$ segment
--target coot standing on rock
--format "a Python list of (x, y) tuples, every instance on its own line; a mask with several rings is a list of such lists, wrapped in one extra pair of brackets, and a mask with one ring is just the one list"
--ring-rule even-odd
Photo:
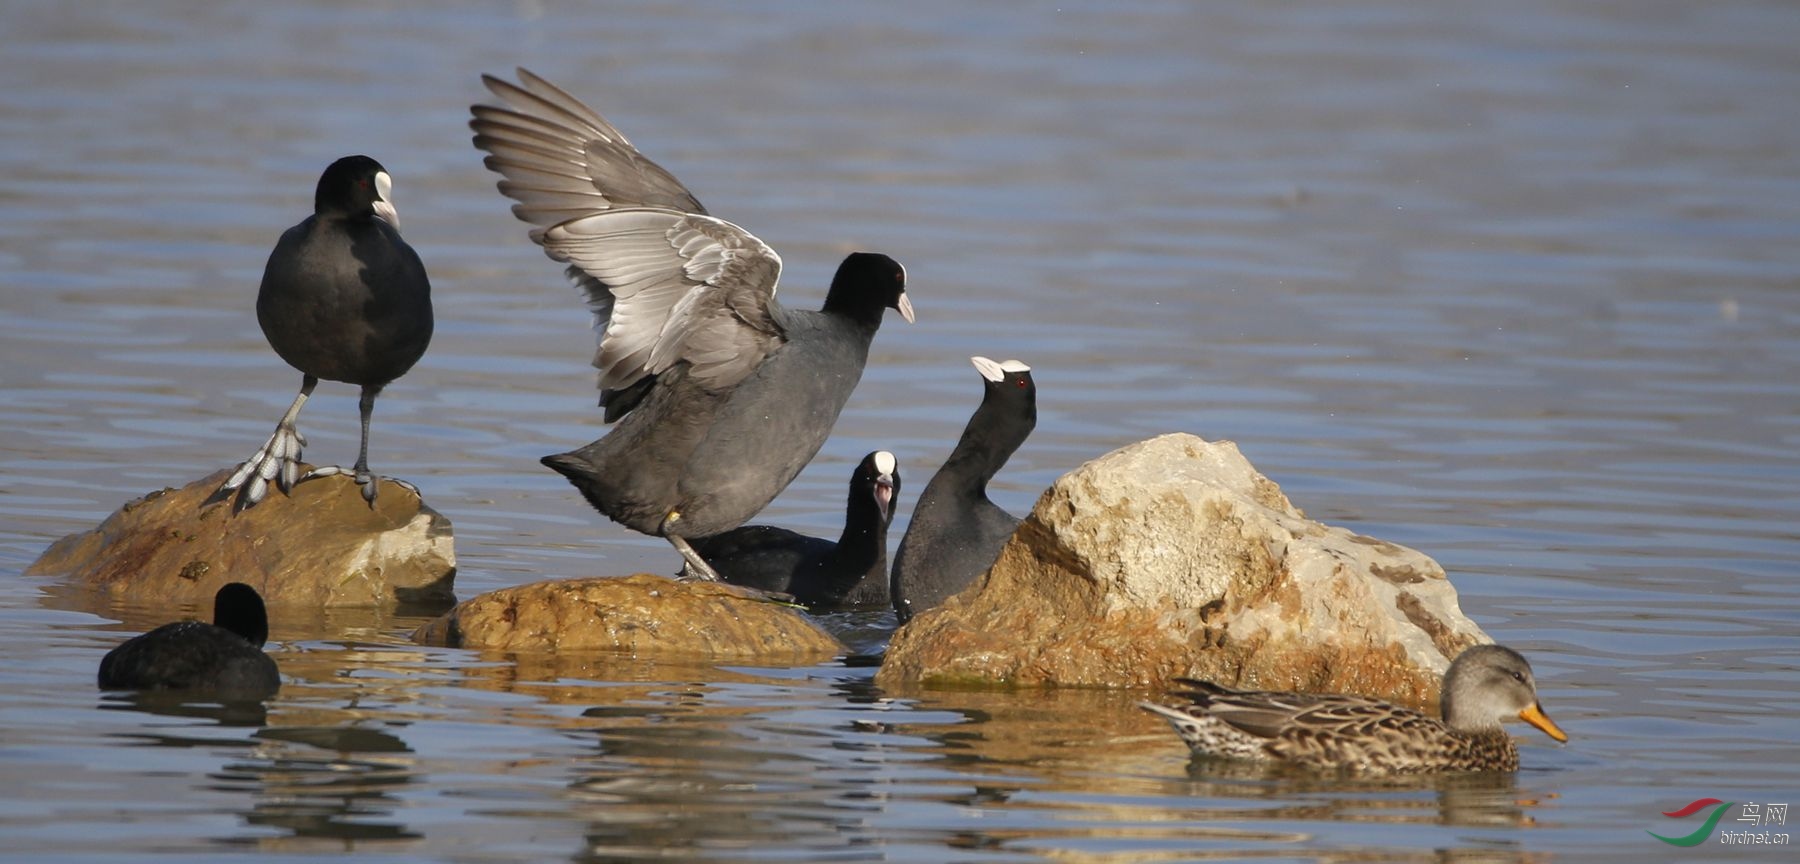
[(692, 546), (726, 582), (789, 595), (812, 608), (833, 608), (852, 603), (886, 603), (886, 555), (887, 533), (901, 484), (895, 456), (885, 450), (869, 453), (854, 470), (849, 485), (845, 525), (837, 542), (808, 536), (783, 528), (764, 525), (743, 526), (714, 536), (692, 539)]
[(902, 623), (966, 587), (995, 561), (1020, 520), (988, 500), (986, 485), (1033, 430), (1036, 421), (1035, 386), (1028, 366), (1016, 360), (998, 362), (979, 356), (970, 359), (984, 379), (984, 397), (945, 463), (926, 485), (917, 502), (893, 564), (890, 591), (896, 613)]
[(1518, 749), (1501, 724), (1520, 719), (1562, 743), (1568, 736), (1541, 711), (1530, 664), (1512, 649), (1492, 644), (1469, 647), (1453, 661), (1442, 682), (1441, 721), (1404, 707), (1362, 696), (1237, 690), (1202, 681), (1178, 678), (1176, 682), (1193, 689), (1175, 693), (1189, 701), (1185, 706), (1166, 706), (1143, 701), (1139, 707), (1164, 717), (1196, 755), (1377, 773), (1516, 770)]
[(98, 673), (98, 686), (103, 689), (127, 689), (201, 691), (247, 698), (261, 698), (274, 694), (281, 686), (277, 664), (262, 650), (268, 630), (265, 606), (259, 594), (246, 583), (227, 583), (215, 595), (213, 624), (191, 621), (167, 624), (120, 644), (103, 657)]
[(529, 234), (553, 260), (564, 262), (591, 309), (600, 338), (596, 358), (606, 422), (619, 421), (609, 435), (574, 451), (543, 458), (543, 463), (565, 476), (599, 512), (633, 530), (668, 539), (696, 577), (718, 578), (685, 540), (737, 528), (767, 505), (819, 451), (861, 375), (870, 345), (887, 307), (913, 321), (903, 267), (886, 255), (858, 252), (843, 259), (820, 312), (784, 309), (774, 298), (782, 261), (773, 250), (741, 227), (712, 217), (672, 175), (642, 155), (601, 116), (557, 87), (521, 68), (518, 85), (485, 75), (483, 81), (506, 106), (473, 105), (474, 146), (488, 153), (483, 164), (504, 176), (498, 189), (518, 202), (513, 213), (534, 226)]
[(428, 278), (419, 257), (397, 232), (397, 213), (390, 199), (392, 179), (377, 160), (359, 155), (340, 158), (325, 170), (316, 186), (314, 214), (283, 233), (267, 262), (257, 301), (258, 321), (271, 346), (282, 359), (303, 373), (303, 387), (266, 444), (227, 479), (207, 502), (221, 501), (237, 492), (234, 513), (262, 501), (272, 480), (286, 493), (300, 480), (343, 473), (340, 467), (322, 467), (298, 477), (304, 437), (296, 430), (297, 415), (321, 378), (360, 385), (361, 445), (353, 473), (363, 498), (373, 507), (380, 479), (370, 474), (367, 462), (369, 428), (374, 402), (384, 387), (407, 372), (426, 351), (434, 326)]

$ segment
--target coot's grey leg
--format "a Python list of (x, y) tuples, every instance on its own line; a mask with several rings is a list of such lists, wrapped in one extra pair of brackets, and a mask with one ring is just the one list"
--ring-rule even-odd
[(306, 442), (296, 427), (297, 416), (319, 381), (316, 376), (306, 374), (298, 395), (279, 421), (269, 440), (248, 460), (243, 463), (204, 503), (208, 504), (223, 500), (238, 492), (233, 508), (234, 513), (255, 505), (266, 497), (269, 482), (273, 480), (284, 493), (289, 493), (298, 479), (302, 449)]
[(721, 581), (715, 570), (702, 558), (693, 549), (683, 538), (672, 536), (666, 537), (681, 555), (687, 566), (683, 573), (687, 579), (699, 581)]
[(360, 424), (361, 428), (360, 435), (359, 455), (354, 467), (354, 480), (361, 488), (362, 496), (373, 508), (379, 485), (370, 474), (367, 457), (369, 433), (374, 402), (382, 387), (378, 385), (371, 385), (362, 387), (359, 402)]
[[(420, 494), (417, 487), (406, 481), (395, 478), (372, 474), (369, 469), (367, 457), (370, 425), (375, 400), (384, 387), (380, 385), (369, 385), (362, 388), (359, 406), (361, 425), (361, 440), (358, 459), (351, 471), (365, 501), (373, 508), (377, 497), (379, 483), (383, 480), (391, 481), (416, 495)], [(324, 466), (311, 470), (302, 480), (344, 474), (346, 470), (337, 466)]]
[(685, 561), (687, 566), (680, 578), (685, 580), (704, 581), (722, 581), (717, 573), (692, 547), (684, 538), (668, 532), (670, 528), (681, 518), (679, 512), (670, 512), (660, 527), (660, 532), (674, 547)]
[[(717, 572), (700, 556), (684, 538), (666, 532), (671, 525), (680, 519), (680, 512), (671, 512), (665, 519), (662, 525), (663, 535), (681, 555), (686, 565), (676, 577), (677, 581), (701, 581), (724, 582)], [(785, 592), (760, 589), (740, 585), (735, 587), (750, 594), (755, 599), (792, 606), (799, 606), (794, 596)]]

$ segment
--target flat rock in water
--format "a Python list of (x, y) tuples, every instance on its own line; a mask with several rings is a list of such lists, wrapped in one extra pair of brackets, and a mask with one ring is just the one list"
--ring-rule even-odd
[(406, 488), (383, 480), (375, 508), (368, 506), (350, 475), (321, 477), (298, 484), (290, 496), (273, 489), (262, 503), (234, 515), (229, 501), (201, 506), (230, 473), (228, 468), (179, 489), (163, 489), (126, 504), (95, 528), (56, 540), (25, 573), (60, 578), (121, 598), (211, 607), (212, 597), (225, 582), (245, 582), (258, 590), (270, 606), (345, 607), (451, 603), (456, 564), (451, 523)]
[(823, 660), (844, 653), (843, 646), (796, 609), (761, 598), (749, 590), (723, 583), (677, 581), (663, 576), (640, 574), (634, 576), (545, 581), (497, 590), (468, 599), (414, 633), (414, 641), (432, 645), (525, 652), (611, 651), (649, 657), (700, 658), (793, 664)]
[(1236, 687), (1365, 694), (1422, 707), (1434, 706), (1442, 673), (1462, 648), (1492, 640), (1460, 611), (1456, 593), (1439, 564), (1415, 550), (1309, 520), (1231, 444), (1174, 433), (1122, 448), (1066, 474), (1044, 493), (991, 569), (966, 590), (897, 631), (877, 678), (878, 685), (980, 684), (1162, 687), (1180, 675)]

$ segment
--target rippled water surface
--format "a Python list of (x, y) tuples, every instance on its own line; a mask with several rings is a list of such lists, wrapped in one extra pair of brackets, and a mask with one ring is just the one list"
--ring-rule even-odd
[[(1800, 8), (1779, 2), (1162, 4), (1126, 0), (1095, 4), (814, 4), (6, 3), (0, 12), (0, 856), (26, 860), (292, 859), (358, 853), (405, 861), (674, 860), (1666, 860), (1678, 851), (1646, 836), (1698, 827), (1659, 815), (1701, 797), (1780, 804), (1800, 797), (1800, 531)], [(439, 323), (431, 353), (381, 399), (372, 446), (376, 469), (412, 479), (456, 525), (460, 596), (543, 578), (672, 569), (665, 545), (604, 523), (536, 459), (596, 436), (586, 312), (506, 210), (463, 127), (480, 75), (523, 64), (591, 101), (709, 204), (781, 250), (786, 303), (812, 306), (845, 250), (881, 249), (906, 262), (920, 321), (882, 329), (865, 378), (821, 456), (759, 520), (834, 535), (847, 472), (868, 449), (893, 449), (916, 495), (979, 399), (969, 354), (1025, 359), (1040, 385), (1040, 425), (996, 483), (996, 499), (1020, 513), (1054, 477), (1109, 449), (1169, 430), (1232, 439), (1311, 516), (1425, 550), (1449, 569), (1471, 617), (1534, 660), (1546, 705), (1574, 740), (1527, 739), (1517, 776), (1384, 783), (1253, 773), (1197, 762), (1126, 693), (881, 692), (866, 668), (666, 666), (616, 658), (492, 656), (406, 644), (417, 618), (347, 612), (273, 624), (285, 689), (260, 712), (133, 701), (93, 690), (99, 656), (124, 636), (193, 610), (95, 605), (20, 572), (56, 537), (88, 527), (130, 497), (197, 478), (254, 450), (298, 384), (255, 326), (253, 292), (274, 237), (305, 214), (321, 166), (343, 153), (369, 152), (392, 170), (405, 231), (431, 270)], [(327, 382), (302, 417), (315, 460), (354, 459), (355, 392)], [(1790, 861), (1790, 851), (1710, 844), (1683, 856)]]

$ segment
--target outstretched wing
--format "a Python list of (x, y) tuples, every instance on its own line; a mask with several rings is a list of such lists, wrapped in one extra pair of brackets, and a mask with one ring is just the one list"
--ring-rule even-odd
[[(514, 214), (534, 226), (529, 234), (552, 258), (571, 264), (567, 274), (583, 293), (601, 338), (593, 361), (604, 393), (624, 390), (681, 362), (691, 364), (690, 374), (708, 386), (723, 387), (739, 381), (785, 338), (779, 308), (772, 304), (782, 262), (772, 249), (738, 226), (707, 216), (704, 207), (670, 173), (638, 152), (622, 134), (596, 112), (548, 82), (520, 68), (518, 84), (483, 75), (485, 85), (506, 104), (472, 106), (475, 145), (489, 154), (483, 163), (504, 177), (498, 189), (516, 202)], [(609, 405), (608, 420), (623, 412)], [(633, 393), (624, 409), (642, 393)]]
[(777, 309), (771, 306), (781, 267), (779, 255), (736, 225), (704, 215), (649, 208), (623, 208), (604, 211), (545, 229), (541, 241), (551, 257), (567, 262), (606, 286), (611, 298), (610, 316), (596, 361), (603, 389), (619, 389), (684, 362), (690, 365), (689, 377), (713, 389), (727, 388), (746, 377), (784, 338)]
[(472, 105), (474, 145), (489, 154), (483, 164), (506, 178), (498, 184), (501, 192), (519, 202), (512, 210), (521, 220), (534, 224), (533, 240), (545, 228), (601, 210), (619, 207), (653, 207), (705, 214), (705, 208), (670, 173), (638, 152), (608, 121), (564, 91), (521, 68), (519, 85), (485, 74), (483, 82), (506, 106)]

